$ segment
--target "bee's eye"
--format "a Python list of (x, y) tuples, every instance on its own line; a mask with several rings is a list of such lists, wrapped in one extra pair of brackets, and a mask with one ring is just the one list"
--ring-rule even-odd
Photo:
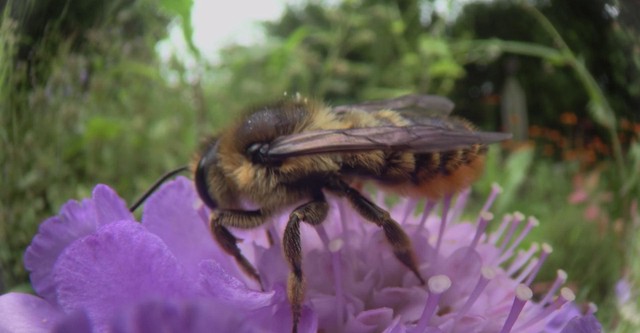
[(266, 164), (271, 163), (267, 156), (269, 148), (269, 143), (262, 142), (258, 142), (250, 145), (246, 150), (247, 155), (250, 157), (253, 163), (262, 164)]

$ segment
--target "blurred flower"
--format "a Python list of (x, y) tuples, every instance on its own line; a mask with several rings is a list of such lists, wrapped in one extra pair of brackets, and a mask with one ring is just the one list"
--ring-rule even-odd
[(631, 284), (629, 283), (627, 278), (621, 278), (616, 284), (615, 288), (615, 292), (617, 300), (617, 303), (620, 305), (624, 304), (630, 301), (632, 297), (631, 293)]
[(585, 205), (583, 213), (585, 220), (590, 221), (597, 221), (604, 225), (608, 223), (609, 219), (602, 207), (608, 205), (613, 199), (612, 193), (601, 189), (600, 182), (601, 171), (595, 170), (586, 174), (580, 173), (573, 177), (573, 191), (568, 197), (568, 203), (575, 205)]
[(638, 299), (636, 293), (632, 289), (632, 285), (629, 281), (628, 277), (624, 277), (616, 283), (615, 289), (618, 311), (622, 321), (636, 328), (640, 328), (640, 310), (638, 309), (637, 302)]
[[(121, 199), (108, 187), (101, 185), (95, 187), (92, 198), (65, 204), (58, 215), (45, 221), (25, 254), (25, 263), (38, 296), (10, 292), (0, 297), (0, 332), (157, 332), (286, 332), (291, 330), (291, 312), (286, 296), (287, 266), (282, 256), (280, 240), (288, 214), (279, 215), (268, 228), (236, 232), (243, 252), (260, 272), (262, 287), (241, 273), (231, 257), (222, 252), (208, 232), (208, 211), (198, 199), (190, 181), (181, 178), (166, 184), (146, 202), (141, 223), (136, 222)], [(518, 246), (538, 221), (518, 213), (504, 217), (494, 234), (484, 232), (493, 217), (488, 211), (499, 191), (496, 185), (476, 221), (467, 223), (460, 220), (469, 191), (461, 193), (451, 208), (451, 200), (444, 200), (442, 218), (432, 213), (435, 203), (428, 200), (422, 215), (414, 216), (416, 200), (407, 199), (388, 209), (411, 237), (419, 259), (421, 272), (428, 282), (424, 285), (393, 257), (382, 232), (373, 223), (368, 223), (341, 201), (330, 198), (331, 210), (326, 222), (319, 227), (302, 226), (302, 234), (307, 290), (299, 332), (533, 332), (600, 332), (599, 325), (590, 312), (582, 316), (573, 304), (574, 294), (562, 286), (568, 277), (561, 269), (551, 288), (535, 302), (529, 287), (552, 248), (548, 245), (534, 245), (526, 250), (517, 251)], [(384, 197), (380, 194), (377, 200), (383, 207)]]
[(576, 317), (571, 320), (562, 331), (561, 333), (569, 333), (567, 332), (578, 333), (601, 332), (602, 328), (600, 324), (597, 320), (593, 315), (588, 315), (581, 317)]
[(560, 122), (565, 125), (569, 125), (572, 126), (577, 124), (578, 120), (577, 115), (573, 112), (562, 112), (560, 116)]

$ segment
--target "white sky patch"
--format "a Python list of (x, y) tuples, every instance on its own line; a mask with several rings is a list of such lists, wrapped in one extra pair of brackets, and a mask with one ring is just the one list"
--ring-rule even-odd
[(259, 26), (259, 22), (276, 19), (280, 17), (287, 3), (295, 3), (301, 1), (283, 0), (272, 1), (248, 0), (234, 0), (226, 2), (207, 0), (195, 0), (192, 12), (192, 21), (194, 28), (193, 40), (196, 45), (207, 59), (216, 60), (218, 50), (227, 45), (233, 43), (246, 45), (258, 42), (264, 37), (264, 33)]
[[(208, 0), (194, 0), (192, 11), (193, 41), (206, 61), (214, 63), (219, 60), (219, 50), (230, 44), (238, 44), (249, 45), (258, 42), (264, 38), (264, 32), (258, 23), (265, 21), (278, 19), (282, 14), (286, 4), (300, 3), (302, 0), (277, 0), (271, 1), (249, 0), (235, 0), (227, 2)], [(156, 50), (165, 63), (174, 55), (188, 67), (195, 71), (198, 65), (189, 51), (179, 22), (173, 22), (168, 28), (168, 38), (157, 43)]]

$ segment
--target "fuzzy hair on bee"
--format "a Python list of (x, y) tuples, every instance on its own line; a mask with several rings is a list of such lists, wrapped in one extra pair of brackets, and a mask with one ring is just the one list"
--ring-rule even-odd
[[(359, 183), (374, 182), (384, 190), (407, 196), (437, 199), (454, 193), (470, 185), (482, 172), (487, 144), (508, 139), (509, 134), (477, 131), (469, 121), (450, 116), (454, 104), (444, 97), (425, 95), (408, 95), (399, 98), (334, 107), (315, 101), (298, 98), (287, 99), (246, 112), (232, 125), (207, 141), (194, 160), (191, 168), (198, 193), (204, 203), (212, 210), (211, 227), (214, 238), (227, 253), (233, 256), (245, 273), (259, 282), (260, 277), (257, 271), (241, 253), (229, 228), (245, 229), (258, 227), (286, 208), (293, 207), (283, 237), (284, 255), (291, 270), (287, 287), (293, 315), (292, 332), (296, 332), (304, 296), (300, 231), (300, 222), (318, 226), (328, 215), (329, 206), (324, 195), (330, 193), (348, 201), (363, 218), (381, 227), (397, 259), (415, 274), (416, 278), (424, 284), (409, 237), (389, 214), (357, 190)], [(247, 209), (245, 203), (257, 208)]]

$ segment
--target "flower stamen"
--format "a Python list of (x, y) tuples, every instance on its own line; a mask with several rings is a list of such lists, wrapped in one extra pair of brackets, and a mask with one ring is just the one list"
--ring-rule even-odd
[(323, 225), (318, 225), (314, 227), (318, 235), (324, 246), (325, 250), (330, 250), (330, 242), (329, 237)]
[(401, 221), (400, 222), (401, 225), (405, 225), (409, 218), (415, 211), (417, 206), (418, 200), (419, 199), (411, 197), (406, 200), (406, 202), (404, 210), (404, 215)]
[[(537, 252), (539, 248), (538, 244), (534, 242), (527, 251), (519, 251), (515, 259), (506, 271), (507, 275), (511, 276), (530, 260), (533, 255)], [(503, 261), (507, 259), (506, 257)]]
[[(506, 247), (510, 242), (516, 231), (520, 223), (524, 218), (523, 214), (519, 212), (515, 212), (513, 215), (513, 219), (510, 222), (510, 227), (507, 234), (503, 240), (502, 244), (500, 247), (500, 252), (503, 253), (503, 257), (507, 257), (511, 256), (512, 251), (515, 246), (509, 247), (509, 250), (505, 251)], [(498, 261), (502, 263), (502, 260)]]
[(471, 307), (476, 301), (490, 281), (496, 276), (496, 271), (492, 268), (487, 266), (483, 266), (481, 270), (481, 275), (478, 280), (473, 290), (470, 294), (464, 305), (459, 309), (456, 316), (453, 320), (454, 320), (454, 327), (461, 317), (465, 315)]
[(429, 293), (426, 304), (424, 308), (423, 312), (417, 325), (413, 332), (423, 332), (427, 329), (429, 321), (435, 313), (440, 299), (442, 294), (450, 288), (452, 283), (451, 279), (445, 275), (437, 275), (430, 278), (427, 283)]
[(486, 201), (481, 210), (481, 212), (488, 211), (491, 207), (497, 198), (498, 195), (502, 193), (502, 187), (497, 184), (498, 183), (493, 183), (491, 189), (489, 196)]
[(518, 326), (519, 329), (523, 329), (531, 326), (543, 320), (548, 317), (554, 312), (558, 310), (568, 302), (572, 302), (575, 298), (575, 294), (568, 288), (561, 288), (560, 294), (554, 301), (554, 302), (545, 307), (542, 311), (528, 321), (523, 325)]
[(568, 277), (567, 273), (564, 270), (561, 269), (557, 270), (557, 275), (556, 279), (553, 284), (544, 297), (540, 302), (540, 304), (544, 306), (550, 302), (552, 298), (560, 287), (565, 283)]
[(427, 219), (435, 207), (437, 203), (436, 201), (426, 199), (425, 205), (421, 219), (419, 223), (418, 231), (420, 231), (424, 229), (426, 222)]
[[(539, 223), (537, 219), (533, 217), (530, 217), (527, 223), (521, 232), (518, 236), (509, 247), (503, 254), (503, 256), (510, 257), (514, 251), (521, 243), (533, 228), (539, 225)], [(521, 213), (518, 217), (517, 213), (515, 216), (518, 224), (524, 217)], [(502, 262), (502, 260), (499, 261)]]
[(438, 236), (436, 241), (436, 245), (434, 255), (434, 261), (437, 264), (438, 255), (443, 238), (446, 227), (447, 218), (450, 208), (452, 196), (451, 195), (447, 195), (443, 198), (443, 202), (441, 222), (439, 228)]
[(332, 261), (334, 282), (335, 288), (336, 310), (336, 321), (337, 327), (341, 327), (344, 320), (345, 313), (344, 308), (344, 292), (342, 283), (343, 279), (342, 272), (341, 260), (341, 256), (340, 252), (344, 245), (344, 240), (337, 238), (328, 243), (328, 248), (332, 255)]
[(507, 226), (513, 218), (513, 215), (508, 213), (504, 215), (500, 224), (498, 228), (495, 232), (493, 232), (489, 239), (489, 242), (493, 244), (497, 245), (498, 241), (502, 236)]
[(525, 282), (526, 285), (530, 286), (533, 281), (537, 275), (537, 274), (549, 255), (553, 250), (552, 246), (546, 243), (542, 243), (542, 252), (536, 266), (535, 266), (533, 270), (529, 275), (526, 281)]
[(533, 295), (532, 290), (527, 286), (523, 284), (519, 284), (516, 289), (516, 294), (509, 314), (500, 332), (501, 333), (510, 333), (512, 328), (525, 305), (527, 301), (531, 299)]
[(485, 211), (484, 211), (480, 213), (480, 216), (477, 224), (475, 236), (470, 245), (469, 248), (471, 250), (475, 249), (482, 235), (484, 235), (489, 222), (494, 218), (493, 214), (489, 212)]
[[(519, 273), (517, 277), (513, 279), (518, 283), (523, 283), (524, 279), (532, 272), (538, 263), (539, 262), (539, 258), (532, 258), (529, 262), (527, 266)], [(525, 285), (527, 285), (526, 282)]]
[(471, 190), (470, 188), (467, 188), (458, 193), (454, 207), (451, 210), (449, 220), (454, 221), (458, 220), (461, 217), (469, 197)]

